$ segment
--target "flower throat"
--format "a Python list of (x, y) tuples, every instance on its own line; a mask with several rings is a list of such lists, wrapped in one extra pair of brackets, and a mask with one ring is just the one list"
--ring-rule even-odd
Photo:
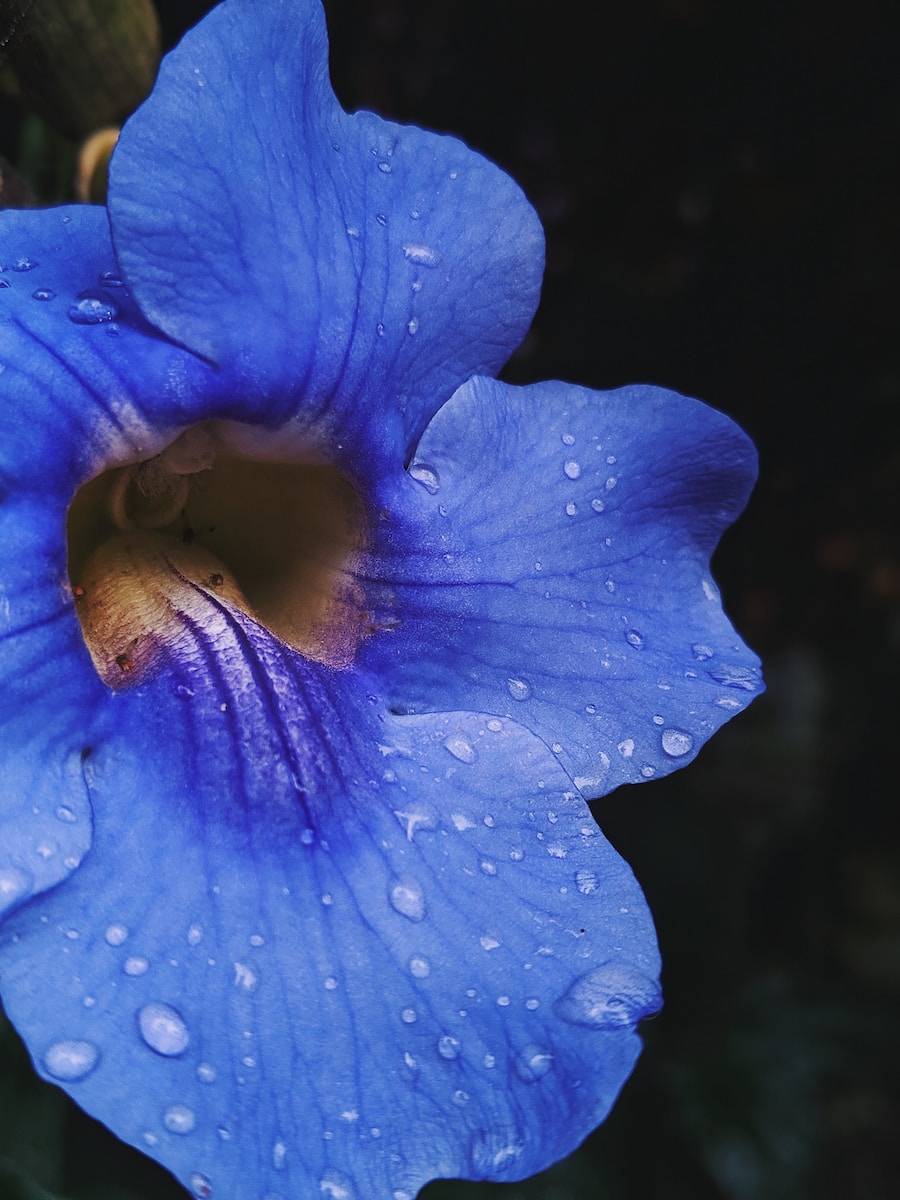
[(211, 422), (189, 428), (158, 455), (102, 473), (78, 490), (68, 516), (68, 571), (83, 635), (101, 679), (116, 691), (147, 680), (166, 653), (178, 653), (179, 637), (187, 623), (211, 629), (234, 608), (254, 619), (273, 635), (312, 660), (336, 669), (349, 666), (371, 623), (353, 568), (366, 543), (366, 516), (358, 491), (344, 474), (322, 461), (285, 462), (241, 455), (239, 426)]

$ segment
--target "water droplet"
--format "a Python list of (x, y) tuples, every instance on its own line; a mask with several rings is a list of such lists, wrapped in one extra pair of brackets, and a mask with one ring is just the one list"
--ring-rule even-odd
[(555, 1004), (558, 1015), (569, 1023), (594, 1029), (614, 1029), (636, 1024), (638, 1020), (658, 1010), (661, 1003), (661, 992), (657, 981), (643, 974), (629, 963), (613, 960), (578, 978)]
[(565, 507), (566, 514), (571, 517), (577, 515), (577, 505), (573, 502), (568, 502)]
[(190, 1108), (182, 1104), (173, 1104), (166, 1109), (163, 1115), (163, 1123), (166, 1129), (170, 1132), (181, 1135), (189, 1134), (194, 1129), (196, 1122), (195, 1114)]
[(438, 266), (441, 260), (440, 254), (429, 246), (418, 243), (410, 243), (402, 245), (404, 254), (408, 260), (416, 264), (431, 268)]
[(591, 508), (597, 513), (604, 511), (605, 505), (603, 501), (599, 497), (591, 500)]
[(325, 1200), (354, 1200), (354, 1192), (350, 1180), (338, 1171), (328, 1170), (320, 1180), (320, 1191)]
[(11, 287), (10, 283), (6, 280), (0, 277), (0, 289), (7, 289)]
[(709, 676), (723, 686), (750, 691), (757, 691), (760, 685), (758, 671), (751, 668), (728, 664), (722, 664), (708, 671)]
[(693, 747), (693, 739), (691, 735), (678, 729), (669, 728), (664, 730), (661, 736), (661, 742), (664, 752), (671, 757), (680, 757), (689, 753)]
[(486, 859), (481, 861), (480, 866), (482, 873), (490, 877), (497, 876), (497, 869), (496, 864), (489, 860)]
[(540, 999), (533, 997), (526, 999), (525, 1008), (529, 1011), (535, 1011), (540, 1005)]
[(32, 892), (33, 885), (33, 877), (27, 872), (14, 866), (0, 870), (0, 913), (4, 913)]
[(419, 328), (419, 319), (413, 316), (407, 323), (407, 332), (411, 335), (415, 335)]
[(68, 310), (68, 316), (73, 323), (87, 325), (102, 324), (116, 319), (118, 315), (118, 308), (113, 298), (106, 291), (90, 289), (79, 294)]
[(517, 678), (507, 678), (507, 689), (511, 697), (515, 700), (520, 701), (524, 701), (530, 698), (533, 692), (532, 686), (528, 681)]
[(390, 902), (395, 911), (414, 921), (421, 921), (425, 914), (425, 901), (421, 886), (417, 882), (396, 880), (390, 887), (389, 896)]
[(387, 222), (387, 216), (383, 213), (376, 213), (376, 221), (382, 226), (386, 226)]
[(124, 286), (123, 281), (116, 271), (112, 270), (107, 270), (99, 274), (98, 281), (102, 286), (112, 288), (120, 288)]
[(712, 648), (704, 644), (693, 644), (692, 649), (695, 658), (699, 661), (706, 661), (714, 656), (714, 652)]
[(285, 1162), (287, 1155), (287, 1147), (284, 1142), (279, 1141), (274, 1144), (272, 1156), (273, 1165), (276, 1170), (284, 1170)]
[(48, 288), (37, 288), (32, 294), (33, 298), (39, 301), (49, 301), (55, 298), (55, 292)]
[(198, 1172), (191, 1173), (189, 1181), (191, 1190), (194, 1196), (199, 1200), (208, 1200), (212, 1197), (213, 1191), (210, 1181), (207, 1177)]
[(58, 819), (66, 823), (75, 823), (77, 819), (75, 812), (69, 807), (65, 805), (61, 805), (56, 810), (55, 814)]
[(424, 957), (413, 957), (409, 963), (409, 968), (412, 975), (416, 978), (426, 978), (430, 973), (430, 964)]
[(13, 271), (20, 272), (27, 272), (37, 267), (39, 263), (25, 255), (21, 255), (12, 264)]
[(380, 161), (377, 165), (379, 171), (383, 173), (388, 174), (392, 172), (392, 165), (384, 161)]
[(210, 1084), (216, 1080), (217, 1074), (214, 1068), (209, 1063), (200, 1063), (197, 1068), (197, 1076), (201, 1083)]
[(567, 460), (564, 464), (564, 474), (571, 480), (575, 480), (579, 478), (581, 474), (581, 465), (575, 460)]
[(561, 435), (561, 440), (564, 445), (569, 446), (574, 445), (575, 441), (575, 437), (569, 433)]
[(610, 491), (616, 487), (618, 481), (616, 477), (609, 477), (606, 481), (605, 486), (606, 490)]
[(105, 932), (105, 939), (108, 945), (115, 947), (121, 946), (128, 938), (129, 932), (127, 927), (118, 923), (109, 925)]
[(642, 649), (644, 646), (644, 638), (641, 633), (634, 629), (627, 629), (624, 634), (626, 642), (631, 646), (637, 649)]
[(338, 985), (337, 979), (333, 976), (328, 976), (324, 981), (324, 986), (326, 990), (333, 991), (337, 989)]
[(432, 495), (436, 494), (440, 486), (440, 481), (439, 476), (436, 470), (427, 464), (419, 462), (415, 462), (409, 466), (409, 475), (417, 482), (423, 486), (428, 493)]
[(125, 960), (122, 968), (125, 974), (131, 977), (139, 977), (145, 974), (148, 970), (150, 965), (148, 960), (141, 956), (131, 956)]
[(575, 873), (575, 880), (578, 891), (582, 894), (587, 895), (593, 894), (597, 889), (599, 885), (598, 877), (594, 871), (584, 869)]
[(499, 940), (490, 935), (484, 935), (480, 937), (480, 944), (485, 951), (489, 951), (499, 947), (501, 944)]
[(189, 945), (194, 946), (198, 945), (202, 939), (203, 935), (203, 930), (199, 925), (193, 924), (188, 929), (186, 937)]
[(452, 1036), (448, 1035), (443, 1035), (438, 1041), (437, 1046), (438, 1054), (445, 1060), (452, 1061), (458, 1058), (460, 1054), (461, 1048), (459, 1040)]
[(514, 1063), (516, 1073), (521, 1080), (526, 1083), (536, 1082), (548, 1073), (552, 1066), (553, 1056), (542, 1047), (532, 1044), (523, 1048), (516, 1056)]
[(411, 1008), (406, 1008), (401, 1013), (401, 1020), (407, 1024), (414, 1024), (417, 1020), (417, 1014), (415, 1010)]
[(452, 734), (444, 740), (443, 744), (452, 756), (463, 763), (470, 764), (476, 760), (477, 756), (476, 752), (470, 743), (460, 734)]
[(651, 778), (656, 774), (656, 768), (650, 765), (646, 765), (641, 768), (640, 773), (643, 778), (647, 779)]
[(233, 962), (234, 976), (234, 985), (249, 993), (254, 993), (259, 983), (259, 977), (256, 971), (247, 964), (238, 962)]
[(96, 1067), (100, 1057), (100, 1050), (90, 1041), (73, 1039), (61, 1041), (50, 1046), (43, 1058), (44, 1065), (49, 1074), (61, 1082), (77, 1082), (89, 1075)]
[(504, 994), (497, 997), (496, 1002), (497, 1005), (504, 1008), (509, 1006), (511, 1002), (509, 996)]
[(176, 1057), (184, 1053), (190, 1041), (190, 1037), (185, 1022), (177, 1010), (165, 1003), (155, 1002), (143, 1007), (138, 1014), (138, 1022), (141, 1035), (148, 1046), (163, 1057)]

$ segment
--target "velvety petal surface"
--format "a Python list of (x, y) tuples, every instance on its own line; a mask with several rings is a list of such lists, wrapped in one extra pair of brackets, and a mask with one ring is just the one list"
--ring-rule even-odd
[[(195, 585), (177, 649), (151, 681), (117, 695), (96, 724), (84, 771), (94, 815), (94, 846), (68, 884), (20, 906), (0, 927), (0, 966), (5, 1004), (44, 1073), (118, 1134), (168, 1165), (198, 1197), (240, 1200), (313, 1195), (403, 1200), (434, 1175), (515, 1179), (534, 1172), (570, 1151), (606, 1113), (639, 1052), (635, 1023), (660, 1005), (653, 929), (638, 887), (543, 744), (512, 721), (468, 713), (392, 718), (359, 672), (316, 668), (207, 589)], [(55, 721), (55, 697), (30, 710)]]
[(543, 238), (536, 216), (513, 181), (457, 140), (390, 123), (364, 112), (349, 116), (340, 109), (328, 81), (326, 32), (319, 0), (225, 0), (165, 59), (154, 93), (126, 125), (110, 168), (110, 213), (118, 260), (145, 316), (178, 342), (274, 392), (302, 396), (304, 410), (317, 422), (325, 410), (345, 440), (357, 423), (377, 418), (407, 446), (441, 402), (472, 373), (495, 373), (522, 339), (536, 307), (543, 263)]
[(389, 706), (405, 713), (466, 707), (512, 717), (542, 737), (588, 798), (671, 771), (691, 759), (714, 731), (762, 690), (757, 659), (737, 636), (722, 610), (708, 561), (721, 533), (742, 510), (755, 477), (756, 453), (746, 436), (726, 417), (694, 400), (648, 386), (601, 393), (558, 382), (519, 389), (483, 378), (467, 384), (442, 408), (423, 435), (409, 472), (393, 495), (382, 494), (386, 532), (369, 557), (368, 583), (377, 625), (392, 632), (366, 644), (362, 662), (382, 680)]

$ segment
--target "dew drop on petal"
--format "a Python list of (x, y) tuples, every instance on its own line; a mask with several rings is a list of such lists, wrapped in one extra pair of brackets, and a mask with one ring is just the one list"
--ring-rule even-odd
[(409, 335), (414, 335), (418, 332), (419, 326), (419, 319), (413, 316), (407, 323), (407, 331)]
[(118, 307), (111, 295), (102, 290), (90, 289), (80, 293), (68, 310), (68, 316), (73, 323), (84, 325), (94, 325), (114, 321), (118, 315)]
[(49, 1047), (42, 1060), (48, 1073), (54, 1078), (62, 1082), (76, 1082), (84, 1078), (94, 1070), (100, 1058), (99, 1049), (90, 1041), (73, 1039), (58, 1042)]
[(661, 1002), (661, 993), (658, 983), (626, 962), (613, 960), (579, 977), (556, 1003), (556, 1011), (561, 1018), (572, 1024), (594, 1029), (611, 1029), (633, 1025), (642, 1018), (658, 1010)]
[(669, 728), (664, 730), (661, 736), (662, 750), (671, 757), (681, 757), (689, 753), (693, 747), (693, 737), (685, 731)]
[(164, 1057), (176, 1057), (184, 1053), (190, 1041), (190, 1037), (185, 1022), (177, 1010), (165, 1003), (155, 1002), (144, 1006), (138, 1014), (139, 1028), (144, 1041), (153, 1050)]
[(421, 887), (418, 883), (408, 880), (395, 880), (390, 887), (389, 896), (390, 902), (395, 911), (413, 921), (421, 921), (425, 914), (425, 904), (424, 895)]
[(727, 687), (756, 692), (759, 687), (759, 676), (756, 670), (743, 666), (727, 664), (723, 664), (707, 671), (709, 675), (714, 681)]
[(55, 292), (48, 288), (37, 288), (32, 294), (33, 298), (40, 301), (48, 301), (54, 299), (55, 295)]
[(125, 960), (122, 968), (125, 974), (131, 977), (139, 977), (147, 973), (149, 969), (149, 962), (145, 957), (139, 956), (131, 956)]
[(205, 1176), (197, 1171), (191, 1174), (189, 1181), (192, 1194), (199, 1200), (210, 1200), (213, 1194), (213, 1190), (210, 1180)]
[(209, 1064), (204, 1062), (198, 1065), (196, 1073), (198, 1078), (202, 1083), (209, 1084), (215, 1082), (217, 1074), (214, 1068)]
[(163, 1116), (163, 1123), (166, 1129), (170, 1132), (181, 1135), (189, 1134), (194, 1129), (196, 1122), (195, 1114), (190, 1108), (182, 1104), (173, 1104), (166, 1109)]
[(576, 872), (575, 879), (576, 885), (579, 892), (584, 895), (591, 895), (596, 891), (599, 885), (598, 876), (594, 871), (583, 869)]
[(333, 1170), (328, 1170), (322, 1177), (320, 1181), (320, 1190), (323, 1200), (355, 1200), (355, 1194), (350, 1180), (340, 1172)]
[(427, 245), (416, 243), (407, 243), (402, 246), (404, 255), (410, 262), (430, 268), (436, 267), (440, 261), (440, 254)]
[(567, 460), (564, 464), (564, 472), (567, 478), (571, 480), (575, 480), (579, 478), (581, 474), (581, 465), (575, 460)]
[(704, 644), (693, 644), (692, 649), (694, 657), (699, 661), (705, 661), (713, 657), (714, 653), (712, 648)]
[(438, 492), (440, 485), (439, 473), (432, 467), (422, 462), (413, 462), (409, 468), (409, 475), (424, 488), (431, 496)]
[(634, 648), (639, 649), (643, 648), (644, 644), (644, 637), (640, 632), (634, 629), (627, 629), (624, 635), (627, 643)]
[(526, 1083), (535, 1082), (547, 1074), (552, 1065), (553, 1056), (541, 1047), (533, 1044), (525, 1047), (516, 1055), (514, 1063), (516, 1073), (521, 1080)]
[(412, 975), (416, 978), (426, 978), (430, 973), (430, 965), (425, 958), (416, 956), (412, 958), (409, 963), (409, 968)]
[(107, 944), (113, 947), (121, 946), (127, 939), (128, 935), (128, 931), (127, 927), (119, 923), (114, 923), (107, 927), (104, 937)]
[(438, 1053), (440, 1057), (448, 1061), (452, 1061), (458, 1058), (460, 1053), (461, 1047), (460, 1042), (456, 1038), (449, 1035), (444, 1035), (438, 1040), (437, 1047)]
[(453, 757), (464, 763), (469, 764), (473, 763), (477, 757), (476, 751), (472, 746), (465, 738), (458, 734), (453, 734), (444, 740), (443, 744)]
[(507, 689), (511, 697), (515, 700), (520, 701), (524, 701), (530, 698), (533, 690), (531, 685), (528, 681), (518, 678), (507, 678)]
[(40, 264), (26, 255), (22, 255), (15, 260), (12, 264), (12, 269), (17, 272), (26, 272), (37, 267)]

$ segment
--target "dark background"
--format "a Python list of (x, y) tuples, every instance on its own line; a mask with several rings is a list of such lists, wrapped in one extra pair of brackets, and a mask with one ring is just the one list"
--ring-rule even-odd
[[(440, 1183), (424, 1193), (435, 1200), (889, 1200), (900, 1176), (900, 1043), (895, 1029), (900, 979), (900, 887), (897, 797), (900, 655), (900, 348), (900, 190), (899, 6), (864, 0), (832, 10), (814, 0), (595, 0), (327, 0), (335, 88), (344, 105), (456, 134), (518, 179), (545, 222), (549, 259), (542, 304), (532, 332), (503, 375), (516, 383), (556, 376), (602, 389), (645, 380), (696, 395), (733, 416), (753, 435), (761, 455), (761, 480), (747, 514), (727, 536), (715, 562), (727, 607), (742, 634), (764, 657), (770, 692), (715, 739), (689, 771), (598, 802), (595, 815), (642, 882), (659, 926), (667, 1006), (645, 1029), (646, 1051), (610, 1120), (571, 1159), (531, 1182), (502, 1186)], [(141, 1200), (184, 1196), (160, 1169), (128, 1149), (27, 1073), (24, 1054), (7, 1034), (1, 1075), (17, 1089), (0, 1097), (0, 1197)], [(58, 198), (66, 145), (24, 119), (25, 105), (0, 102), (0, 154), (26, 168), (41, 200)], [(211, 5), (158, 2), (167, 46)]]

